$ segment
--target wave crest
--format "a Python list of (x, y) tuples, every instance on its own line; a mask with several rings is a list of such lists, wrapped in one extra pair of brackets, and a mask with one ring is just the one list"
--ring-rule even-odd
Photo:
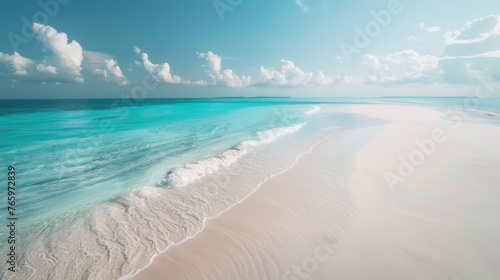
[(162, 179), (159, 183), (160, 186), (169, 187), (181, 187), (198, 180), (205, 176), (209, 175), (216, 172), (221, 168), (228, 167), (235, 163), (239, 158), (248, 153), (248, 148), (251, 146), (255, 146), (269, 143), (285, 135), (299, 131), (305, 124), (305, 123), (298, 124), (282, 127), (275, 128), (268, 130), (257, 132), (257, 140), (250, 140), (244, 141), (232, 148), (216, 156), (186, 164), (182, 166), (174, 168), (167, 172), (166, 178)]
[(311, 114), (315, 114), (321, 111), (321, 107), (317, 106), (312, 106), (309, 110), (305, 111), (305, 114), (309, 115)]

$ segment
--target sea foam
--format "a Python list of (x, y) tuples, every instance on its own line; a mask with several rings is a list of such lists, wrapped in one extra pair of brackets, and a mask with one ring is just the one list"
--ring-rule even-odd
[(305, 111), (305, 114), (309, 115), (314, 114), (315, 114), (321, 111), (321, 107), (317, 106), (312, 106), (309, 110)]
[(293, 125), (275, 128), (263, 131), (256, 132), (256, 140), (250, 140), (244, 141), (232, 148), (216, 156), (209, 158), (185, 164), (182, 166), (174, 168), (167, 172), (167, 176), (158, 183), (159, 186), (172, 187), (181, 187), (198, 180), (205, 176), (216, 172), (221, 168), (227, 167), (232, 165), (241, 157), (248, 153), (248, 149), (252, 146), (270, 143), (282, 136), (299, 131), (306, 123), (301, 123)]

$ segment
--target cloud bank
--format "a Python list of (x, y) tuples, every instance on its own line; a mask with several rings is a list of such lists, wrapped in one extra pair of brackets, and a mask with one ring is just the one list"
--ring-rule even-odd
[[(278, 66), (261, 66), (254, 69), (255, 75), (243, 75), (230, 68), (224, 68), (221, 56), (211, 51), (195, 53), (203, 61), (199, 67), (204, 69), (207, 76), (206, 80), (191, 81), (176, 73), (168, 62), (153, 62), (149, 54), (134, 46), (133, 51), (138, 58), (136, 63), (158, 83), (235, 88), (262, 87), (332, 87), (343, 85), (384, 85), (419, 84), (423, 85), (439, 83), (446, 84), (469, 83), (477, 81), (477, 77), (485, 77), (500, 83), (500, 15), (490, 15), (468, 21), (453, 30), (442, 33), (442, 54), (425, 54), (413, 49), (405, 49), (386, 54), (365, 53), (362, 62), (353, 67), (356, 74), (331, 75), (320, 71), (305, 70), (290, 59), (281, 59)], [(44, 54), (42, 59), (36, 60), (28, 58), (17, 52), (11, 54), (0, 52), (0, 63), (5, 65), (12, 80), (41, 80), (45, 82), (73, 82), (82, 83), (91, 77), (123, 86), (127, 86), (134, 82), (125, 76), (120, 67), (118, 61), (113, 55), (101, 52), (85, 50), (77, 40), (70, 40), (68, 35), (48, 25), (33, 23), (33, 30)], [(427, 26), (424, 22), (413, 26), (431, 34), (441, 31), (441, 26)], [(421, 38), (411, 35), (405, 39), (409, 42), (422, 42)], [(296, 4), (307, 11), (303, 1), (296, 1)], [(134, 68), (129, 63), (129, 71)]]

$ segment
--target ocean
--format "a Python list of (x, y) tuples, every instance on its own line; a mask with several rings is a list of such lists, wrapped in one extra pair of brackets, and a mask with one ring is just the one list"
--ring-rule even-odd
[[(324, 110), (325, 105), (398, 102), (430, 105), (439, 107), (459, 104), (463, 99), (365, 99), (354, 98), (332, 99), (270, 98), (214, 98), (210, 99), (152, 99), (130, 104), (113, 100), (0, 100), (1, 164), (5, 174), (1, 179), (3, 187), (7, 185), (7, 166), (14, 166), (16, 173), (16, 249), (19, 272), (1, 276), (7, 279), (37, 279), (42, 278), (73, 279), (104, 279), (130, 276), (149, 264), (153, 257), (169, 248), (192, 237), (202, 230), (207, 219), (218, 216), (251, 195), (263, 182), (289, 169), (320, 140), (334, 133), (357, 126), (374, 125), (383, 121), (349, 113)], [(480, 112), (496, 118), (500, 108), (498, 100), (493, 100), (482, 107), (468, 110), (470, 114)], [(7, 204), (1, 203), (0, 219), (6, 222), (8, 217)], [(0, 259), (4, 264), (8, 248), (2, 245)], [(9, 229), (4, 226), (0, 229), (1, 236), (7, 236)]]

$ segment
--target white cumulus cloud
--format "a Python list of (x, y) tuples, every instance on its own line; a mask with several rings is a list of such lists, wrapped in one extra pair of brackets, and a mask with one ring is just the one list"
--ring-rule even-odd
[(44, 48), (52, 52), (52, 56), (45, 58), (45, 59), (48, 64), (55, 65), (58, 69), (62, 70), (61, 72), (67, 75), (75, 81), (80, 82), (84, 81), (81, 71), (82, 69), (81, 65), (83, 60), (83, 50), (80, 44), (74, 40), (69, 43), (67, 34), (63, 32), (59, 32), (51, 26), (44, 25), (37, 23), (33, 23), (33, 29), (37, 36), (36, 38), (44, 45)]
[(137, 55), (139, 55), (141, 53), (141, 49), (136, 46), (134, 46), (133, 49), (134, 49), (134, 53)]
[(154, 79), (160, 82), (176, 84), (183, 82), (181, 77), (176, 75), (172, 75), (169, 63), (155, 64), (150, 61), (147, 53), (142, 53), (141, 56), (143, 63), (143, 65), (146, 71), (151, 74)]
[(15, 52), (11, 55), (0, 52), (0, 61), (9, 65), (13, 71), (15, 75), (27, 75), (28, 73), (28, 68), (32, 66), (34, 62), (30, 59), (24, 57), (19, 54), (20, 53)]
[(153, 79), (159, 82), (171, 84), (180, 84), (200, 86), (206, 86), (210, 84), (205, 81), (201, 80), (195, 81), (185, 80), (177, 75), (173, 75), (171, 71), (170, 65), (167, 63), (160, 64), (156, 64), (150, 61), (147, 53), (142, 52), (140, 48), (134, 46), (134, 53), (141, 56), (142, 63), (138, 61), (134, 61), (136, 65), (143, 65), (144, 69), (151, 75)]
[(57, 74), (57, 68), (53, 66), (49, 65), (39, 64), (36, 67), (36, 69), (40, 72), (55, 75), (53, 74)]
[(120, 85), (124, 86), (129, 84), (129, 80), (125, 77), (120, 68), (118, 65), (117, 61), (113, 59), (106, 59), (104, 63), (104, 68), (100, 69), (95, 69), (94, 72), (95, 73), (99, 75), (103, 76), (106, 81), (112, 81), (117, 83)]
[(221, 62), (222, 64), (222, 59), (217, 55), (210, 51), (204, 53), (199, 53), (197, 57), (204, 59), (206, 63), (205, 66), (208, 68), (207, 71), (213, 82), (213, 84), (222, 85), (232, 88), (241, 88), (249, 86), (251, 82), (251, 77), (247, 76), (241, 76), (237, 75), (230, 69), (222, 69)]
[(325, 75), (321, 70), (316, 73), (310, 72), (306, 72), (301, 69), (295, 65), (293, 61), (281, 59), (281, 67), (277, 70), (273, 68), (266, 68), (262, 66), (260, 68), (260, 75), (261, 79), (259, 84), (264, 85), (283, 86), (287, 87), (302, 86), (328, 86), (334, 84), (334, 79)]

